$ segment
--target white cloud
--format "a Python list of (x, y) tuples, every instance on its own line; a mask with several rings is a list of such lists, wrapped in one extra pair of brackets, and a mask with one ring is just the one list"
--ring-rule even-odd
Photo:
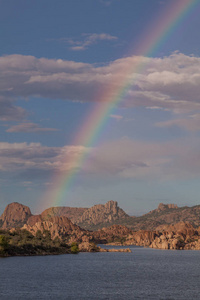
[[(200, 58), (179, 53), (175, 53), (169, 57), (157, 58), (150, 58), (137, 56), (122, 58), (114, 61), (102, 66), (70, 61), (58, 60), (42, 58), (39, 59), (32, 56), (14, 55), (4, 56), (0, 57), (0, 119), (5, 120), (16, 118), (18, 120), (24, 116), (25, 112), (21, 107), (14, 106), (13, 102), (18, 97), (31, 97), (35, 96), (54, 99), (64, 99), (70, 101), (97, 101), (114, 101), (125, 87), (127, 88), (122, 101), (118, 104), (128, 107), (140, 107), (155, 108), (171, 110), (176, 113), (188, 113), (196, 110), (200, 110)], [(84, 37), (91, 43), (99, 39), (112, 39), (112, 36), (103, 35), (92, 35)], [(145, 68), (140, 68), (141, 64), (144, 64)]]

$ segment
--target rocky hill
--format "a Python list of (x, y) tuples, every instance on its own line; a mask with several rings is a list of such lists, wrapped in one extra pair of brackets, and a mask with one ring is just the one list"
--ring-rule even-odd
[[(96, 246), (92, 242), (101, 243), (122, 243), (126, 245), (132, 244), (136, 245), (162, 249), (200, 249), (200, 206), (188, 207), (184, 207), (180, 208), (173, 204), (159, 204), (158, 208), (140, 217), (129, 217), (123, 210), (119, 208), (117, 202), (110, 201), (104, 205), (96, 205), (89, 209), (63, 208), (52, 208), (44, 212), (40, 215), (32, 215), (28, 207), (18, 203), (12, 203), (7, 206), (0, 219), (0, 227), (3, 229), (8, 229), (16, 231), (16, 228), (21, 228), (22, 231), (29, 232), (38, 239), (40, 235), (43, 237), (49, 235), (53, 241), (57, 238), (65, 243), (70, 244), (74, 242), (79, 243), (81, 251), (94, 251)], [(74, 219), (77, 212), (77, 217), (76, 221), (82, 224), (86, 227), (97, 227), (102, 228), (95, 231), (90, 231), (82, 228), (70, 220), (66, 215), (62, 216), (63, 212), (70, 216), (70, 210)], [(119, 223), (111, 226), (109, 225), (113, 223)], [(60, 213), (60, 216), (55, 215)]]
[(101, 227), (103, 223), (109, 226), (118, 221), (123, 219), (129, 217), (122, 209), (118, 207), (118, 203), (114, 201), (109, 201), (104, 205), (102, 204), (96, 205), (90, 208), (59, 207), (55, 207), (49, 208), (44, 211), (39, 215), (32, 215), (30, 209), (26, 206), (15, 202), (10, 204), (6, 207), (4, 212), (0, 218), (0, 227), (4, 228), (21, 227), (25, 224), (32, 226), (36, 223), (50, 220), (54, 217), (65, 217), (69, 219), (74, 223), (83, 227), (86, 229), (94, 229), (94, 227)]
[(136, 231), (141, 230), (158, 230), (156, 229), (163, 225), (168, 225), (175, 224), (181, 222), (188, 222), (193, 226), (196, 228), (200, 225), (200, 205), (199, 205), (191, 207), (184, 206), (186, 207), (177, 207), (179, 206), (173, 204), (169, 204), (165, 205), (161, 203), (158, 207), (157, 209), (153, 210), (146, 214), (139, 217), (132, 217), (128, 219), (124, 220), (123, 219), (120, 223), (121, 225), (125, 225), (132, 229)]
[(130, 217), (120, 208), (119, 209), (118, 203), (115, 201), (109, 201), (104, 205), (100, 204), (92, 207), (88, 209), (74, 222), (83, 228), (86, 228), (90, 230), (93, 230), (98, 228), (102, 228), (103, 225), (110, 226), (111, 224), (115, 224), (115, 222), (125, 219)]
[(96, 230), (101, 229), (104, 227), (109, 227), (115, 224), (126, 226), (130, 229), (135, 231), (142, 230), (156, 230), (162, 226), (175, 224), (181, 222), (188, 222), (196, 229), (200, 224), (200, 205), (189, 207), (179, 207), (174, 204), (166, 204), (160, 203), (157, 209), (150, 211), (150, 212), (139, 217), (130, 217), (119, 207), (117, 201), (109, 201), (105, 204), (96, 205), (90, 208), (57, 207), (54, 207), (47, 209), (39, 215), (32, 215), (30, 209), (26, 206), (15, 202), (8, 205), (5, 210), (0, 219), (0, 227), (4, 228), (21, 227), (25, 224), (31, 226), (39, 222), (49, 221), (51, 219), (55, 217), (65, 217), (71, 220), (75, 224), (87, 230)]
[(3, 229), (15, 227), (20, 227), (24, 225), (27, 222), (28, 218), (32, 216), (30, 209), (30, 208), (24, 205), (20, 204), (16, 202), (10, 203), (12, 204), (7, 205), (0, 219), (0, 227), (4, 228)]
[(26, 224), (21, 228), (27, 230), (32, 233), (35, 237), (39, 231), (40, 232), (44, 233), (46, 231), (50, 232), (52, 240), (58, 237), (58, 238), (68, 243), (77, 242), (81, 242), (86, 240), (88, 241), (93, 239), (90, 232), (85, 230), (74, 224), (66, 217), (64, 216), (60, 216), (62, 217), (53, 217), (43, 221), (38, 222), (31, 226), (31, 225)]
[(62, 207), (53, 207), (46, 210), (41, 214), (41, 220), (47, 220), (54, 216), (64, 216), (70, 219), (74, 223), (78, 225), (83, 228), (90, 230), (94, 230), (102, 227), (103, 226), (109, 226), (113, 224), (117, 221), (128, 218), (130, 217), (117, 205), (119, 204), (115, 201), (109, 201), (105, 204), (99, 204), (94, 206), (90, 208), (84, 208)]

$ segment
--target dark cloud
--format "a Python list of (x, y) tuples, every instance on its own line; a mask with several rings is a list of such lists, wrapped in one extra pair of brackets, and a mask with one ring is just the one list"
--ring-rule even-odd
[(25, 117), (27, 113), (26, 112), (23, 108), (16, 106), (12, 103), (15, 101), (9, 98), (8, 97), (0, 96), (0, 120), (5, 121), (17, 121), (21, 120)]

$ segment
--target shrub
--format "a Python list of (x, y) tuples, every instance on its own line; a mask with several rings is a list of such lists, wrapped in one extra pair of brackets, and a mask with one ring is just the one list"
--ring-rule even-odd
[(0, 235), (0, 254), (5, 254), (6, 250), (7, 251), (9, 244), (7, 237), (3, 236), (5, 235)]
[(72, 254), (77, 254), (79, 251), (78, 244), (74, 242), (71, 244), (71, 248), (70, 249)]

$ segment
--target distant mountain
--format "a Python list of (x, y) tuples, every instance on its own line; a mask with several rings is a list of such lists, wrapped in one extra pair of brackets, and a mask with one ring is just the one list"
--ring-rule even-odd
[(90, 208), (84, 208), (62, 207), (53, 207), (47, 209), (39, 215), (32, 215), (30, 209), (26, 206), (15, 202), (8, 205), (5, 210), (0, 219), (0, 227), (4, 228), (21, 227), (25, 224), (32, 226), (39, 222), (47, 221), (55, 217), (65, 217), (69, 219), (74, 223), (86, 229), (92, 230), (95, 228), (99, 229), (102, 225), (107, 227), (118, 221), (128, 218), (130, 218), (122, 209), (118, 207), (118, 203), (115, 201), (109, 201), (104, 205), (102, 204), (96, 205)]
[(166, 225), (173, 225), (182, 222), (189, 222), (196, 229), (200, 224), (200, 205), (189, 207), (179, 207), (174, 204), (166, 204), (160, 203), (157, 209), (153, 210), (146, 214), (139, 217), (132, 217), (126, 214), (118, 205), (117, 201), (109, 201), (105, 204), (99, 204), (89, 208), (59, 207), (53, 207), (47, 209), (39, 215), (32, 215), (30, 209), (26, 206), (15, 202), (8, 205), (0, 218), (0, 227), (4, 228), (21, 227), (25, 224), (29, 226), (33, 226), (37, 223), (51, 220), (55, 217), (65, 217), (71, 220), (75, 224), (87, 230), (96, 230), (111, 226), (115, 224), (126, 226), (130, 229), (137, 231), (140, 230), (156, 230), (161, 228)]
[(200, 224), (200, 205), (195, 206), (191, 207), (183, 206), (185, 207), (178, 207), (177, 205), (173, 204), (166, 204), (160, 203), (157, 209), (150, 211), (150, 212), (139, 217), (131, 217), (127, 219), (120, 222), (121, 225), (125, 225), (132, 229), (136, 231), (141, 230), (156, 230), (162, 226), (167, 225), (172, 225), (176, 224), (180, 222), (189, 222), (195, 228), (197, 228)]

